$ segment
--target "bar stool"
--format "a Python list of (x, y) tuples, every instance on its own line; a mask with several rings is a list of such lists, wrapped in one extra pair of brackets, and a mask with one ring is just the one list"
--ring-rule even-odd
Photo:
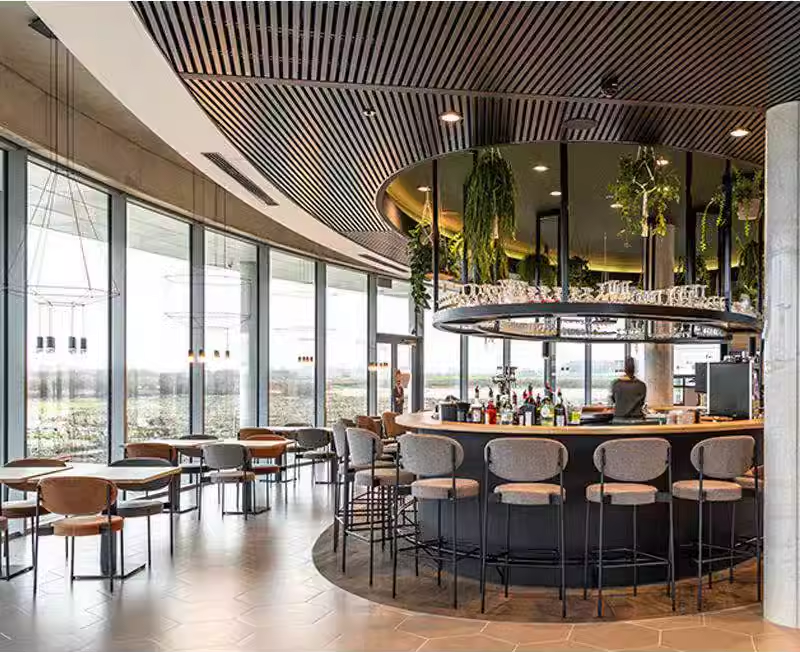
[[(638, 567), (664, 565), (668, 568), (667, 586), (672, 602), (672, 611), (676, 609), (674, 554), (674, 520), (672, 495), (669, 490), (660, 493), (655, 485), (647, 484), (667, 473), (667, 488), (672, 487), (671, 445), (663, 438), (632, 438), (607, 441), (597, 447), (593, 455), (594, 465), (600, 473), (600, 482), (586, 486), (584, 570), (584, 599), (588, 598), (590, 504), (599, 504), (598, 546), (594, 563), (596, 569), (598, 594), (597, 615), (602, 618), (603, 571), (620, 568), (633, 568), (634, 585), (632, 590), (635, 596), (638, 591)], [(638, 507), (664, 502), (669, 505), (669, 527), (668, 558), (664, 558), (638, 549), (637, 532), (637, 517)], [(633, 549), (619, 548), (604, 550), (605, 505), (632, 507), (633, 531)], [(619, 559), (605, 560), (603, 554), (622, 555)], [(608, 477), (617, 482), (607, 482)]]
[[(567, 448), (558, 441), (547, 439), (511, 437), (494, 439), (484, 447), (484, 484), (483, 527), (481, 539), (481, 613), (485, 611), (486, 566), (502, 567), (504, 571), (505, 595), (508, 596), (510, 565), (539, 568), (560, 568), (560, 584), (559, 597), (562, 603), (562, 617), (566, 616), (564, 511), (566, 495), (563, 483), (563, 472), (568, 460)], [(511, 505), (520, 507), (557, 506), (558, 522), (557, 560), (550, 560), (533, 557), (511, 556), (510, 547)], [(499, 504), (506, 506), (506, 547), (503, 555), (497, 555), (491, 560), (488, 554), (489, 504), (492, 499)], [(490, 474), (507, 482), (496, 486), (492, 492), (488, 491)], [(558, 477), (558, 484), (543, 481)]]
[[(336, 454), (330, 448), (331, 436), (326, 430), (319, 428), (302, 428), (297, 431), (296, 438), (298, 449), (295, 455), (295, 474), (297, 467), (297, 461), (301, 459), (310, 461), (312, 472), (312, 486), (315, 482), (316, 464), (330, 462), (332, 472)], [(329, 482), (333, 482), (333, 477), (331, 474)]]
[[(722, 560), (728, 561), (729, 581), (733, 581), (734, 557), (744, 558), (745, 552), (735, 548), (735, 504), (742, 499), (742, 487), (736, 479), (744, 476), (754, 462), (755, 440), (752, 436), (741, 435), (709, 438), (696, 444), (691, 451), (690, 460), (700, 476), (695, 480), (684, 480), (673, 483), (672, 492), (675, 498), (694, 501), (698, 503), (698, 526), (697, 557), (693, 560), (697, 565), (697, 609), (702, 612), (703, 571), (704, 565), (709, 565), (709, 584), (711, 584), (712, 570), (711, 565)], [(709, 522), (709, 542), (704, 544), (704, 521), (703, 506), (708, 501), (710, 514), (713, 503), (726, 502), (731, 505), (731, 537), (729, 546), (714, 545), (711, 539), (711, 523)], [(761, 556), (759, 504), (760, 500), (759, 475), (755, 472), (753, 479), (756, 536), (755, 540), (757, 567), (757, 599), (761, 601)], [(715, 550), (725, 554), (715, 557)], [(703, 555), (707, 549), (709, 557)]]
[[(378, 466), (383, 449), (383, 443), (379, 436), (371, 431), (358, 428), (347, 428), (346, 435), (352, 463), (361, 469), (355, 471), (353, 479), (354, 487), (367, 487), (367, 505), (366, 520), (359, 524), (368, 528), (369, 558), (369, 585), (373, 586), (374, 553), (376, 524), (380, 526), (381, 531), (380, 544), (385, 544), (393, 523), (387, 521), (392, 513), (390, 509), (391, 501), (397, 500), (397, 491), (400, 486), (409, 485), (414, 479), (413, 473), (390, 466)], [(348, 530), (353, 531), (352, 520), (346, 515), (345, 520), (349, 527), (345, 529), (342, 554), (346, 556), (346, 538)], [(379, 489), (379, 495), (375, 498), (375, 489)], [(345, 504), (345, 510), (349, 512), (349, 507)]]
[[(474, 554), (475, 550), (459, 550), (457, 542), (458, 504), (463, 499), (476, 499), (479, 519), (481, 518), (480, 501), (480, 484), (477, 480), (455, 476), (464, 459), (464, 450), (460, 443), (449, 437), (434, 435), (404, 434), (398, 440), (398, 467), (419, 477), (410, 484), (414, 507), (419, 500), (437, 501), (437, 536), (434, 543), (420, 540), (417, 534), (418, 528), (415, 523), (413, 546), (416, 558), (421, 548), (437, 563), (437, 583), (441, 584), (441, 572), (444, 559), (447, 554), (452, 565), (453, 582), (452, 586), (453, 608), (457, 608), (458, 559)], [(452, 540), (450, 550), (444, 549), (441, 528), (442, 505), (445, 501), (451, 505)], [(396, 511), (393, 519), (394, 529), (393, 585), (392, 594), (396, 597), (397, 559), (399, 551), (396, 540), (400, 530), (400, 516)]]
[[(222, 515), (231, 514), (243, 515), (246, 521), (249, 512), (255, 515), (255, 498), (254, 485), (256, 478), (256, 474), (250, 470), (250, 455), (248, 450), (243, 446), (237, 443), (212, 443), (204, 446), (204, 453), (206, 464), (210, 470), (208, 474), (209, 480), (213, 483), (222, 485)], [(244, 491), (242, 511), (225, 512), (225, 485), (232, 483), (237, 486), (242, 485), (250, 488), (250, 492)]]
[[(198, 447), (186, 448), (178, 452), (178, 459), (181, 470), (181, 475), (188, 475), (190, 484), (194, 478), (195, 483), (196, 481), (195, 500), (196, 505), (179, 511), (179, 513), (184, 513), (197, 509), (198, 513), (198, 520), (200, 520), (202, 513), (202, 484), (203, 474), (208, 471), (204, 463), (204, 455), (201, 441), (206, 443), (219, 440), (216, 436), (199, 434), (182, 435), (179, 440), (198, 441)], [(180, 462), (182, 457), (188, 458), (188, 462)]]

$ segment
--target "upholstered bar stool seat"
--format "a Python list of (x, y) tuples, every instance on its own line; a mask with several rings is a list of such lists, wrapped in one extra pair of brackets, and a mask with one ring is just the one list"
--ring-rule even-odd
[[(395, 463), (391, 461), (378, 459), (374, 463), (375, 468), (395, 468)], [(368, 464), (353, 464), (351, 463), (348, 468), (348, 471), (351, 473), (366, 469), (370, 469), (372, 465)]]
[[(734, 478), (734, 481), (744, 489), (752, 491), (755, 491), (756, 487), (755, 468), (750, 468), (744, 475)], [(765, 484), (764, 469), (763, 465), (758, 467), (758, 487), (759, 491), (763, 490)]]
[[(423, 478), (415, 481), (411, 483), (411, 495), (416, 498), (420, 499), (441, 500), (447, 500), (452, 497), (453, 483), (453, 478)], [(480, 486), (478, 481), (472, 479), (462, 478), (455, 478), (455, 485), (456, 498), (465, 498), (478, 496), (480, 491)]]
[(137, 500), (119, 501), (117, 507), (117, 514), (124, 518), (142, 517), (160, 515), (164, 510), (164, 503), (158, 500), (142, 499)]
[(212, 483), (235, 483), (255, 481), (256, 477), (255, 473), (251, 471), (233, 470), (216, 470), (214, 471), (210, 471), (207, 475), (209, 479)]
[[(53, 533), (57, 536), (66, 536), (70, 537), (79, 536), (89, 536), (98, 535), (102, 532), (108, 529), (109, 519), (108, 515), (91, 515), (85, 516), (68, 517), (53, 524)], [(124, 522), (123, 517), (116, 515), (112, 515), (110, 520), (112, 533), (122, 531)]]
[(398, 476), (399, 474), (399, 485), (406, 485), (411, 484), (414, 480), (414, 475), (401, 469), (398, 475), (397, 469), (381, 467), (382, 468), (375, 468), (374, 472), (369, 468), (360, 470), (355, 473), (354, 481), (355, 485), (362, 486), (370, 486), (374, 479), (374, 486), (395, 486), (398, 482)]
[(499, 495), (500, 499), (500, 503), (514, 505), (547, 505), (551, 504), (553, 497), (559, 496), (561, 489), (559, 485), (550, 483), (538, 482), (513, 482), (499, 485), (494, 489), (494, 493)]
[[(737, 501), (741, 499), (742, 495), (742, 486), (735, 481), (734, 482), (719, 480), (704, 479), (702, 484), (705, 501), (716, 502), (722, 502)], [(700, 483), (699, 480), (684, 480), (673, 483), (673, 495), (677, 498), (689, 500), (699, 500)]]
[[(606, 497), (606, 502), (613, 505), (629, 505), (627, 506), (655, 504), (658, 489), (654, 486), (646, 484), (624, 482), (622, 483), (604, 483), (603, 488), (603, 492)], [(587, 486), (586, 491), (586, 498), (588, 502), (599, 503), (601, 495), (601, 484), (597, 483)]]
[[(37, 498), (31, 498), (4, 502), (2, 506), (2, 516), (15, 519), (24, 518), (33, 518), (36, 514), (36, 508)], [(39, 514), (42, 515), (49, 513), (40, 506)]]
[(268, 464), (261, 465), (252, 465), (251, 468), (252, 472), (258, 475), (275, 474), (279, 473), (281, 469), (280, 465)]

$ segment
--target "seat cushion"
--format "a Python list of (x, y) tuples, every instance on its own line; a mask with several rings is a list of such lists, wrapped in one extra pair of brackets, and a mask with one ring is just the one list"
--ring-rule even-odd
[(493, 491), (500, 496), (500, 503), (518, 505), (546, 505), (551, 504), (551, 497), (556, 497), (560, 494), (560, 489), (559, 485), (550, 483), (534, 483), (517, 482), (498, 485)]
[[(425, 478), (414, 481), (411, 485), (411, 495), (420, 499), (445, 500), (449, 498), (452, 492), (453, 480), (449, 477), (442, 478)], [(456, 478), (456, 498), (463, 498), (473, 497), (479, 495), (479, 482), (472, 479), (460, 478)]]
[[(37, 498), (31, 498), (13, 501), (5, 501), (2, 505), (2, 515), (10, 519), (27, 518), (33, 518), (36, 514), (36, 508)], [(39, 515), (47, 514), (49, 512), (43, 507), (39, 507)]]
[(197, 474), (202, 473), (208, 470), (208, 467), (199, 463), (199, 460), (198, 463), (183, 463), (179, 465), (181, 469), (181, 474)]
[(3, 532), (7, 531), (8, 527), (8, 519), (5, 517), (0, 516), (0, 531), (4, 531)]
[[(744, 489), (755, 491), (755, 480), (754, 476), (750, 475), (743, 476), (735, 477), (734, 482), (735, 482)], [(764, 478), (759, 477), (759, 492), (764, 489)], [(705, 480), (704, 483), (705, 486)]]
[(281, 471), (281, 467), (278, 465), (273, 465), (266, 464), (262, 465), (251, 465), (251, 471), (257, 475), (261, 475), (276, 474)]
[[(715, 502), (721, 502), (736, 501), (740, 499), (742, 495), (742, 487), (735, 482), (720, 480), (704, 479), (703, 484), (704, 500)], [(673, 483), (672, 493), (676, 498), (698, 501), (700, 484), (699, 480), (684, 480)]]
[(397, 454), (397, 443), (395, 442), (393, 443), (384, 443), (383, 448), (383, 453), (387, 455), (393, 455), (393, 456)]
[[(376, 467), (374, 471), (374, 486), (394, 486), (397, 484), (398, 474), (396, 468), (380, 467)], [(372, 475), (372, 469), (365, 469), (355, 472), (354, 483), (361, 486), (370, 486)], [(399, 475), (399, 485), (408, 485), (414, 481), (414, 475), (408, 471), (400, 470)]]
[[(82, 516), (65, 518), (53, 524), (53, 534), (60, 536), (88, 536), (97, 535), (108, 528), (109, 518), (105, 515), (97, 515), (95, 516)], [(111, 528), (113, 532), (117, 532), (123, 529), (123, 517), (116, 515), (111, 515)]]
[(256, 477), (256, 473), (237, 470), (226, 470), (222, 471), (212, 471), (207, 474), (211, 483), (230, 483), (254, 481)]
[[(374, 464), (375, 468), (394, 468), (395, 465), (393, 461), (385, 460), (376, 460)], [(369, 464), (365, 464), (357, 465), (351, 464), (348, 470), (352, 472), (371, 468)]]
[(335, 458), (336, 454), (332, 451), (326, 451), (311, 450), (297, 453), (298, 457), (305, 459), (322, 460), (327, 460)]
[[(655, 503), (657, 491), (656, 487), (647, 484), (629, 483), (626, 482), (622, 483), (604, 483), (603, 488), (604, 494), (609, 497), (605, 499), (613, 505), (638, 505), (651, 504)], [(586, 491), (586, 499), (591, 502), (599, 503), (601, 494), (601, 485), (598, 483), (587, 486)]]
[(117, 508), (117, 513), (124, 518), (135, 517), (141, 517), (157, 515), (161, 514), (164, 510), (165, 504), (159, 500), (151, 499), (143, 499), (139, 500), (118, 501)]

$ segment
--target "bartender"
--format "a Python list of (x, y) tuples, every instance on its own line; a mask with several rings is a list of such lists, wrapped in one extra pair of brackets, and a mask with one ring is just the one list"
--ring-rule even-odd
[(623, 422), (632, 420), (639, 421), (644, 418), (644, 408), (647, 390), (645, 383), (638, 379), (635, 374), (635, 363), (633, 357), (626, 357), (624, 365), (624, 375), (612, 383), (610, 400), (614, 406), (614, 420)]

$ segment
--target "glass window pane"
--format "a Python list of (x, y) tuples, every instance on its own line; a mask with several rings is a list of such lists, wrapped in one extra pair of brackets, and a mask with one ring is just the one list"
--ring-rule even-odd
[(28, 217), (27, 238), (28, 300), (27, 317), (28, 367), (27, 454), (36, 457), (70, 454), (77, 461), (105, 461), (108, 456), (108, 395), (109, 195), (91, 187), (35, 164), (28, 164)]
[(431, 410), (437, 402), (442, 400), (449, 395), (460, 396), (460, 336), (436, 329), (432, 323), (432, 312), (428, 309), (424, 314), (424, 405), (426, 410)]
[(251, 345), (256, 335), (257, 246), (213, 231), (206, 231), (205, 239), (205, 434), (223, 437), (235, 436), (241, 426), (255, 425), (255, 392), (251, 390), (251, 374), (256, 372), (251, 359)]
[(129, 441), (189, 435), (189, 374), (188, 351), (190, 344), (190, 228), (188, 224), (130, 202), (127, 207), (127, 317), (126, 340), (127, 372), (127, 437)]
[(315, 420), (314, 375), (315, 333), (315, 266), (313, 261), (270, 250), (270, 270), (269, 341), (270, 345), (269, 408), (269, 422), (274, 426), (293, 422), (314, 424)]
[(592, 384), (591, 395), (591, 403), (596, 404), (606, 404), (609, 400), (611, 385), (616, 378), (620, 377), (624, 368), (625, 345), (621, 343), (598, 343), (591, 345)]
[(488, 398), (488, 386), (494, 386), (493, 378), (498, 372), (498, 368), (502, 368), (503, 362), (503, 341), (499, 339), (492, 339), (473, 336), (468, 337), (468, 369), (469, 375), (468, 388), (469, 396), (473, 398), (476, 385), (480, 388), (480, 393), (483, 398)]
[(585, 344), (557, 342), (555, 346), (556, 360), (556, 390), (560, 389), (563, 397), (567, 402), (580, 405), (584, 403), (585, 357)]
[(406, 281), (383, 279), (378, 279), (377, 294), (377, 332), (392, 334), (410, 334), (412, 329), (412, 314), (410, 295), (410, 284)]
[(697, 344), (693, 345), (675, 345), (673, 348), (673, 369), (675, 375), (694, 375), (695, 371), (695, 363), (714, 362), (720, 361), (720, 346), (717, 344)]
[(367, 278), (365, 274), (335, 267), (328, 266), (326, 272), (326, 382), (325, 400), (326, 404), (326, 420), (329, 425), (341, 418), (351, 419), (358, 415), (366, 414), (367, 408)]
[(542, 343), (538, 342), (519, 340), (511, 340), (510, 354), (511, 358), (511, 365), (517, 367), (516, 378), (517, 378), (518, 398), (521, 402), (522, 392), (527, 389), (528, 385), (532, 386), (534, 394), (544, 395), (544, 359), (542, 353)]

